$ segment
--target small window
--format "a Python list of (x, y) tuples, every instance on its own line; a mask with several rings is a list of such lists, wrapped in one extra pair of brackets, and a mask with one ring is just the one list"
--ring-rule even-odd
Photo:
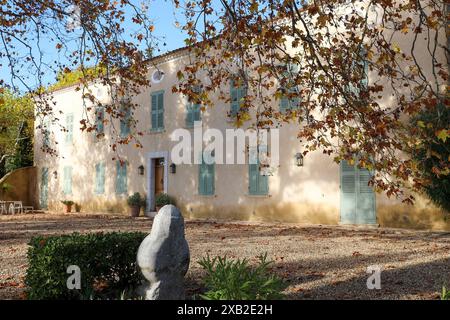
[(155, 83), (160, 83), (164, 78), (164, 72), (160, 70), (155, 70), (152, 74), (152, 82)]

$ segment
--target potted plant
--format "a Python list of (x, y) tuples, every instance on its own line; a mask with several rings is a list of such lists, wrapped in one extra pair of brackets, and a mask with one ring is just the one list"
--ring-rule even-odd
[(82, 212), (81, 211), (81, 204), (77, 203), (75, 203), (75, 211), (78, 213)]
[(158, 212), (163, 206), (168, 205), (170, 204), (175, 205), (175, 202), (173, 198), (167, 194), (163, 193), (159, 194), (158, 194), (155, 199), (155, 203), (156, 211)]
[(140, 194), (140, 193), (137, 192), (127, 198), (127, 203), (130, 208), (130, 213), (132, 217), (138, 217), (140, 213), (140, 210), (142, 205), (143, 199)]
[(65, 209), (66, 213), (70, 213), (72, 211), (72, 207), (74, 204), (74, 202), (70, 200), (65, 200), (60, 202), (65, 205)]

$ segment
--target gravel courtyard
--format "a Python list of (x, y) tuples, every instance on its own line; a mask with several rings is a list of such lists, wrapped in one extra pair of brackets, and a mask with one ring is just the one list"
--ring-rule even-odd
[[(257, 261), (257, 256), (265, 252), (274, 261), (273, 270), (288, 282), (289, 286), (286, 291), (288, 299), (438, 299), (443, 283), (450, 287), (450, 233), (414, 231), (409, 230), (331, 226), (255, 223), (231, 223), (196, 221), (186, 221), (186, 232), (191, 251), (191, 265), (187, 277), (188, 294), (198, 293), (200, 287), (199, 280), (203, 274), (196, 261), (208, 254), (212, 256), (225, 255), (231, 258), (246, 257), (253, 262)], [(32, 236), (78, 232), (119, 231), (150, 231), (151, 220), (144, 218), (133, 219), (122, 216), (91, 214), (38, 214), (40, 215), (0, 216), (0, 299), (23, 299), (25, 290), (23, 281), (27, 266), (27, 243)], [(366, 282), (369, 276), (366, 272), (367, 266), (378, 265), (382, 268), (380, 290), (367, 290)]]

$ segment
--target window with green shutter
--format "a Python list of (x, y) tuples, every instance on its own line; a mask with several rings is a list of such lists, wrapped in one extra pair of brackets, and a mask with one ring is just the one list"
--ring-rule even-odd
[(67, 145), (71, 145), (73, 142), (73, 140), (74, 116), (73, 114), (67, 114), (66, 117), (66, 127), (65, 144)]
[(294, 82), (295, 78), (299, 72), (299, 66), (296, 64), (287, 64), (285, 67), (285, 72), (282, 74), (287, 85), (281, 86), (280, 90), (284, 93), (281, 98), (279, 108), (281, 113), (285, 113), (290, 110), (293, 110), (298, 108), (300, 102), (298, 86)]
[(130, 134), (131, 130), (130, 124), (131, 118), (131, 107), (124, 105), (122, 105), (121, 114), (122, 112), (123, 116), (120, 120), (120, 135), (122, 138), (126, 137)]
[(231, 80), (230, 91), (230, 97), (231, 101), (230, 112), (231, 116), (234, 117), (237, 115), (241, 108), (241, 106), (244, 102), (245, 97), (247, 94), (247, 87), (240, 81), (236, 80), (232, 79), (234, 80)]
[(67, 166), (63, 168), (63, 191), (64, 195), (71, 195), (72, 193), (72, 173), (73, 171), (71, 166)]
[(152, 93), (151, 98), (151, 130), (154, 131), (162, 131), (164, 128), (164, 91), (160, 91)]
[(127, 165), (126, 163), (122, 163), (122, 165), (120, 161), (117, 161), (116, 166), (116, 193), (119, 194), (126, 194), (127, 192)]
[(102, 107), (98, 107), (96, 110), (96, 135), (98, 139), (104, 135), (104, 108)]
[(199, 191), (198, 191), (200, 195), (214, 195), (215, 193), (215, 163), (209, 164), (205, 162), (203, 157), (202, 156), (202, 161), (199, 165)]
[(102, 194), (104, 194), (105, 190), (105, 163), (97, 163), (95, 167), (95, 193), (99, 195)]

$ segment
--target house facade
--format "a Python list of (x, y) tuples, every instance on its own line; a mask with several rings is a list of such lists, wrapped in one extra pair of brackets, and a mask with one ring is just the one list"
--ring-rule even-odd
[[(346, 162), (338, 164), (320, 151), (309, 153), (300, 161), (298, 154), (303, 151), (297, 136), (296, 124), (286, 124), (279, 129), (279, 166), (269, 174), (263, 174), (251, 164), (174, 164), (172, 151), (179, 141), (173, 141), (172, 135), (175, 130), (182, 128), (194, 134), (194, 123), (199, 120), (203, 131), (213, 128), (225, 133), (227, 129), (234, 129), (234, 122), (229, 120), (228, 114), (233, 108), (233, 103), (226, 103), (217, 99), (214, 107), (202, 111), (178, 93), (172, 93), (172, 86), (177, 83), (177, 72), (188, 59), (189, 50), (180, 49), (152, 59), (154, 67), (150, 69), (148, 75), (152, 80), (152, 86), (130, 99), (139, 106), (132, 116), (138, 121), (136, 129), (145, 133), (140, 139), (143, 148), (137, 148), (133, 145), (119, 145), (116, 154), (109, 145), (109, 126), (99, 125), (98, 129), (104, 133), (104, 138), (97, 138), (95, 133), (87, 133), (79, 130), (79, 123), (85, 117), (82, 106), (82, 93), (71, 86), (53, 92), (56, 112), (61, 112), (60, 122), (68, 131), (61, 131), (57, 124), (45, 123), (49, 133), (44, 135), (36, 128), (36, 140), (48, 143), (58, 152), (56, 157), (41, 151), (38, 142), (35, 148), (35, 164), (38, 170), (39, 199), (41, 207), (53, 211), (62, 210), (61, 200), (72, 200), (82, 205), (83, 211), (100, 212), (127, 212), (126, 198), (135, 192), (139, 192), (147, 197), (147, 210), (153, 211), (155, 196), (160, 193), (166, 193), (173, 197), (185, 216), (192, 219), (213, 219), (330, 224), (358, 224), (450, 230), (450, 223), (444, 220), (444, 213), (432, 205), (428, 199), (420, 196), (413, 207), (377, 193), (367, 184), (370, 178), (370, 173)], [(107, 105), (110, 98), (107, 87), (93, 84), (93, 91), (101, 102)], [(117, 121), (114, 125), (126, 134), (129, 129)], [(230, 85), (230, 95), (235, 96), (240, 94)], [(118, 154), (122, 157), (123, 165), (116, 159)], [(274, 108), (283, 108), (283, 103), (279, 102)]]

